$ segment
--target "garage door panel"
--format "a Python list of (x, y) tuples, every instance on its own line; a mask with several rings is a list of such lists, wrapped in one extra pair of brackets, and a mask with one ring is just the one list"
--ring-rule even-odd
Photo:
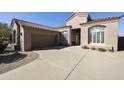
[(53, 35), (52, 33), (52, 35), (48, 34), (49, 35), (43, 34), (32, 34), (32, 38), (31, 36), (32, 40), (32, 49), (38, 49), (43, 47), (54, 46), (56, 45), (56, 41), (57, 35)]

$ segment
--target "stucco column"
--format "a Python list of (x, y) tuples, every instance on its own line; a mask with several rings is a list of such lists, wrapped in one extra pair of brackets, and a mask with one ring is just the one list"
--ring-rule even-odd
[(81, 38), (80, 36), (81, 40), (81, 46), (87, 45), (88, 43), (88, 28), (86, 27), (81, 27)]
[(71, 47), (71, 27), (68, 31), (68, 43)]

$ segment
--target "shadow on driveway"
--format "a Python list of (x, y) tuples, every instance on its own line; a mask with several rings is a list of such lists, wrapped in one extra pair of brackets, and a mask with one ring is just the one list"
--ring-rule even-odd
[(56, 50), (54, 49), (58, 50), (63, 49), (68, 47), (70, 46), (53, 46), (49, 47), (45, 47), (36, 49), (32, 49), (37, 51), (40, 50)]

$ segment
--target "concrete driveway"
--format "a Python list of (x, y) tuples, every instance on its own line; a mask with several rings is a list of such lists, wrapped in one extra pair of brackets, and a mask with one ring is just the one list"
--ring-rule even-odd
[(107, 80), (118, 79), (124, 79), (124, 59), (120, 57), (116, 56), (111, 53), (94, 51), (81, 49), (81, 48), (77, 46), (74, 46), (70, 47), (65, 47), (67, 48), (61, 47), (54, 47), (52, 48), (35, 51), (33, 51), (39, 54), (39, 58), (38, 58), (32, 62), (26, 65), (16, 69), (0, 75), (0, 79), (34, 79), (53, 80), (80, 80), (87, 79), (94, 80), (94, 79), (98, 80), (102, 80), (107, 79)]

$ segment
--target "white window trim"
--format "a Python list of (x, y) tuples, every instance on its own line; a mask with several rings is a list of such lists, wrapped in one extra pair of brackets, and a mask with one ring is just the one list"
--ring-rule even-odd
[[(91, 33), (92, 38), (91, 42), (92, 44), (104, 44), (105, 43), (105, 29), (103, 30), (98, 30), (100, 31), (96, 30), (95, 32), (95, 30), (92, 32)], [(101, 40), (101, 33), (100, 34), (100, 43), (97, 43), (97, 36), (97, 32), (103, 32), (104, 32), (104, 42), (102, 43)], [(96, 35), (96, 40), (95, 38), (96, 42), (95, 40), (96, 43), (92, 42), (94, 41), (93, 38), (93, 33), (95, 33)]]

